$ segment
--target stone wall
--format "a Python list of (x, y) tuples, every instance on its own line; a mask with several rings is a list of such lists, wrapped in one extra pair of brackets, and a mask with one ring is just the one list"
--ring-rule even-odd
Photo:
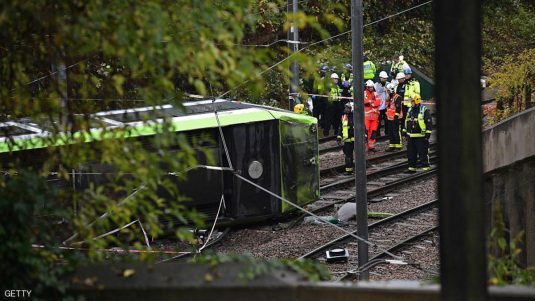
[(488, 222), (487, 227), (489, 233), (495, 227), (496, 222), (493, 218), (494, 212), (499, 208), (506, 226), (509, 231), (507, 238), (514, 237), (523, 230), (525, 232), (522, 236), (524, 243), (520, 246), (524, 251), (520, 257), (520, 263), (525, 266), (535, 266), (535, 109), (530, 109), (501, 122), (483, 132), (483, 155), (485, 178), (484, 188)]

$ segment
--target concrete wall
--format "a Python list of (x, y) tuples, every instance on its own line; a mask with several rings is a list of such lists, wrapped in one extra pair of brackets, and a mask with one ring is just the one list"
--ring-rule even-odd
[(508, 229), (507, 238), (515, 237), (519, 232), (524, 231), (522, 238), (524, 243), (519, 246), (524, 250), (519, 259), (519, 263), (525, 266), (535, 266), (535, 109), (530, 109), (501, 122), (483, 132), (483, 155), (485, 178), (484, 188), (488, 222), (487, 227), (489, 233), (496, 226), (496, 222), (493, 218), (497, 209), (502, 214), (506, 229)]
[[(344, 283), (308, 282), (294, 272), (279, 267), (264, 272), (249, 280), (239, 277), (255, 266), (235, 263), (227, 263), (214, 266), (169, 263), (151, 266), (136, 264), (97, 265), (78, 269), (70, 278), (70, 286), (68, 293), (75, 296), (84, 296), (86, 300), (112, 301), (169, 300), (252, 301), (270, 301), (274, 300), (307, 301), (325, 300), (334, 301), (356, 300), (365, 301), (407, 301), (411, 300), (440, 301), (440, 286), (415, 282), (406, 282)], [(490, 287), (489, 292), (489, 301), (514, 301), (535, 300), (535, 287)], [(124, 277), (122, 271), (127, 269), (135, 272), (132, 276)]]
[(535, 108), (532, 108), (505, 120), (484, 131), (483, 134), (483, 162), (484, 174), (492, 171), (512, 164), (519, 161), (535, 156)]

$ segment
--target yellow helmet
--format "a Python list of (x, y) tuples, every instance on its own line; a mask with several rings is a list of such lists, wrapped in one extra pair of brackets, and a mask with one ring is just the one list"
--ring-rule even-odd
[(304, 109), (304, 104), (296, 104), (294, 107), (294, 112), (299, 114), (303, 113)]
[(413, 100), (415, 104), (420, 104), (421, 102), (421, 96), (418, 94), (414, 94), (412, 97)]

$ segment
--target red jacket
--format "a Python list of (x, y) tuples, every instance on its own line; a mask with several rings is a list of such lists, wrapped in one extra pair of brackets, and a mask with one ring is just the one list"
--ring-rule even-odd
[(379, 116), (379, 109), (378, 109), (381, 103), (381, 100), (375, 91), (370, 91), (367, 89), (365, 89), (364, 102), (365, 119), (366, 118), (374, 118)]

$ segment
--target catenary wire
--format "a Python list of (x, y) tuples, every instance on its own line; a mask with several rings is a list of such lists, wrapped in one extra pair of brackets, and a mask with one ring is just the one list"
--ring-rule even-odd
[[(311, 43), (304, 47), (299, 49), (288, 56), (260, 72), (252, 76), (252, 78), (246, 80), (234, 87), (230, 89), (218, 96), (219, 99), (227, 95), (233, 91), (241, 87), (251, 81), (251, 80), (259, 77), (265, 73), (273, 69), (283, 63), (297, 54), (309, 48), (314, 46), (337, 38), (345, 35), (351, 32), (351, 30), (346, 30), (348, 31), (343, 32), (322, 40), (315, 42)], [(363, 25), (363, 28), (391, 18), (415, 9), (427, 4), (431, 3), (433, 1), (428, 1), (423, 3), (422, 3), (415, 6), (394, 14), (388, 16), (378, 20)]]

